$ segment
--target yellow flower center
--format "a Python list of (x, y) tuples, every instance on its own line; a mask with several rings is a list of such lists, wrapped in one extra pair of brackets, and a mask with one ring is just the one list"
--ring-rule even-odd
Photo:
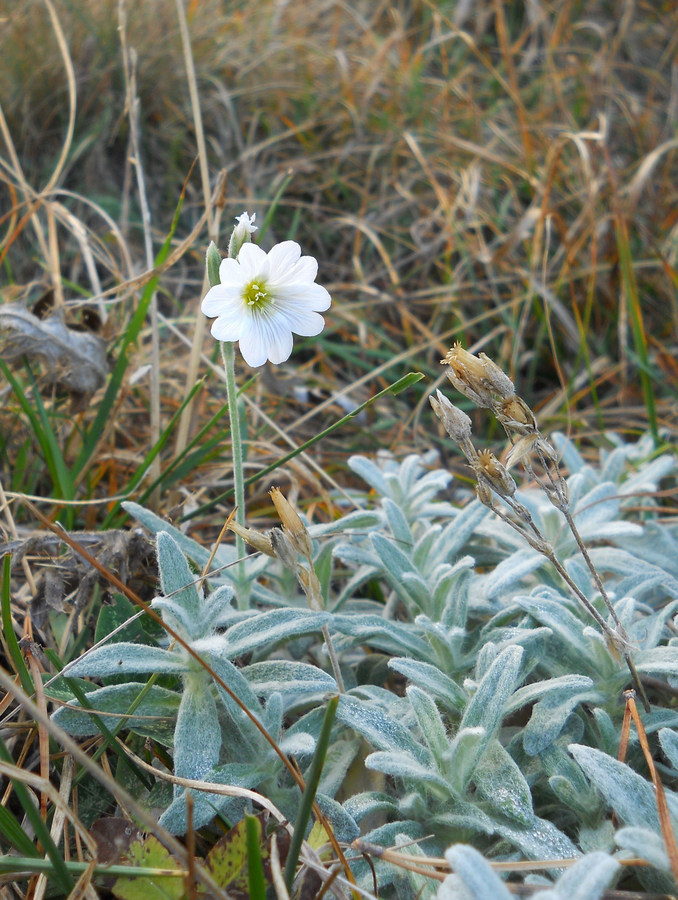
[(254, 311), (262, 311), (267, 307), (273, 303), (273, 297), (267, 287), (266, 283), (262, 281), (252, 280), (245, 288), (243, 292), (243, 298), (248, 306)]

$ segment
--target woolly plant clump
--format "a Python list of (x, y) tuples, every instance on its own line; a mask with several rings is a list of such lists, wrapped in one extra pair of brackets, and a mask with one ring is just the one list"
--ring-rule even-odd
[[(159, 823), (179, 836), (187, 829), (187, 780), (210, 783), (211, 788), (190, 788), (193, 829), (238, 822), (253, 800), (214, 789), (221, 785), (257, 791), (294, 823), (300, 791), (282, 757), (294, 758), (303, 777), (310, 773), (329, 696), (340, 696), (315, 800), (336, 839), (404, 850), (372, 860), (381, 895), (460, 898), (510, 895), (492, 863), (519, 859), (563, 861), (527, 878), (545, 887), (539, 897), (598, 896), (623, 876), (623, 858), (641, 857), (649, 863), (632, 876), (649, 891), (675, 890), (661, 818), (636, 729), (628, 729), (623, 762), (618, 758), (625, 713), (624, 691), (640, 687), (651, 711), (637, 707), (652, 752), (660, 759), (669, 822), (678, 817), (678, 713), (672, 700), (678, 681), (675, 617), (678, 610), (678, 525), (662, 519), (655, 492), (677, 473), (673, 455), (654, 456), (650, 437), (631, 445), (610, 434), (596, 464), (585, 460), (566, 437), (552, 435), (548, 463), (558, 465), (569, 506), (566, 516), (538, 483), (510, 492), (513, 507), (495, 508), (473, 495), (446, 500), (452, 476), (437, 466), (434, 452), (405, 458), (353, 456), (348, 465), (367, 487), (334, 499), (348, 510), (332, 524), (314, 525), (295, 513), (275, 533), (241, 532), (257, 548), (238, 570), (234, 546), (219, 545), (205, 580), (196, 577), (208, 563), (209, 551), (147, 509), (129, 502), (126, 511), (155, 536), (163, 591), (151, 605), (183, 643), (168, 637), (154, 644), (112, 640), (68, 666), (69, 679), (97, 676), (103, 687), (82, 681), (88, 707), (124, 718), (124, 728), (168, 748), (177, 782), (165, 799)], [(73, 697), (52, 718), (77, 737), (98, 734), (97, 720)], [(429, 878), (403, 866), (444, 853), (455, 874)], [(511, 521), (516, 508), (527, 510), (532, 533), (553, 550), (553, 557), (530, 545)], [(582, 594), (605, 624), (613, 621), (598, 588), (599, 578), (615, 615), (611, 639), (580, 600)], [(361, 859), (350, 864), (359, 886), (373, 891), (372, 867)], [(248, 608), (238, 603), (236, 591), (246, 591)], [(576, 523), (577, 539), (568, 525), (567, 514)], [(145, 801), (158, 802), (156, 788)]]

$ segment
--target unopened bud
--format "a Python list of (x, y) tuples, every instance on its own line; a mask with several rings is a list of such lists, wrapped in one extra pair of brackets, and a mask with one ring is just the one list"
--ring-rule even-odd
[(236, 259), (244, 243), (251, 242), (251, 234), (258, 230), (258, 226), (253, 225), (256, 217), (256, 212), (250, 216), (247, 212), (243, 212), (240, 216), (236, 217), (237, 224), (234, 228), (229, 242), (228, 255), (231, 258)]
[(220, 284), (220, 276), (219, 271), (222, 259), (216, 244), (212, 241), (209, 246), (206, 253), (206, 266), (208, 278), (211, 288)]
[(231, 521), (228, 525), (229, 530), (239, 536), (247, 543), (255, 549), (271, 557), (276, 557), (271, 540), (268, 534), (262, 533), (250, 528), (242, 526), (235, 521)]
[(276, 487), (269, 492), (277, 512), (292, 545), (297, 551), (310, 560), (312, 556), (312, 543), (307, 529), (296, 510), (283, 495), (280, 489)]

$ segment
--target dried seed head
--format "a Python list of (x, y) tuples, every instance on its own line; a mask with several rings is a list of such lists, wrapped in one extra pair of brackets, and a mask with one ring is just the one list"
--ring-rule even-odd
[(269, 493), (288, 537), (292, 545), (297, 551), (310, 560), (312, 556), (312, 543), (307, 529), (298, 513), (281, 492), (279, 488), (275, 487)]
[(504, 402), (515, 395), (514, 385), (509, 377), (483, 352), (477, 357), (462, 348), (458, 343), (447, 352), (444, 362), (450, 367), (447, 373), (448, 378), (457, 389), (479, 406), (494, 409), (498, 402)]
[(479, 500), (484, 505), (492, 509), (494, 508), (494, 502), (492, 492), (488, 485), (485, 481), (480, 481), (475, 485), (475, 490)]
[(286, 533), (281, 528), (273, 528), (270, 532), (270, 536), (275, 556), (282, 562), (284, 566), (292, 571), (296, 574), (299, 568), (297, 553)]
[(462, 410), (452, 404), (447, 397), (437, 390), (436, 397), (430, 396), (429, 399), (434, 412), (440, 420), (450, 437), (454, 440), (458, 442), (471, 439), (471, 420)]
[(471, 420), (464, 412), (454, 405), (438, 389), (436, 397), (430, 396), (430, 404), (451, 438), (457, 442), (468, 461), (473, 464), (478, 455), (471, 439)]
[(525, 434), (536, 433), (538, 430), (536, 419), (532, 411), (522, 398), (514, 394), (512, 397), (505, 400), (495, 412), (498, 419), (503, 425), (509, 429)]
[(496, 493), (504, 497), (512, 496), (516, 490), (516, 483), (503, 464), (490, 451), (484, 450), (479, 453), (475, 470), (480, 479), (485, 479)]
[(457, 390), (481, 408), (491, 408), (493, 401), (493, 397), (485, 376), (485, 369), (482, 361), (456, 343), (455, 343), (440, 363), (448, 365), (447, 377)]
[(253, 529), (241, 526), (236, 521), (231, 521), (228, 526), (229, 530), (241, 537), (247, 543), (255, 549), (272, 557), (276, 557), (271, 540), (268, 534), (259, 532)]
[(484, 377), (501, 400), (507, 400), (515, 395), (515, 389), (512, 381), (506, 373), (484, 353), (480, 353), (479, 358), (483, 365)]

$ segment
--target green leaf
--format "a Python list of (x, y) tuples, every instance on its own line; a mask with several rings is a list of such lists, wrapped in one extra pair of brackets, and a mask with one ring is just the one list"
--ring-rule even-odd
[[(164, 876), (145, 876), (137, 878), (120, 877), (116, 880), (111, 890), (114, 895), (122, 900), (181, 900), (184, 894), (184, 879), (180, 877)], [(134, 866), (182, 871), (178, 862), (162, 845), (155, 837), (149, 836), (142, 841), (135, 841), (123, 857), (124, 861)]]

